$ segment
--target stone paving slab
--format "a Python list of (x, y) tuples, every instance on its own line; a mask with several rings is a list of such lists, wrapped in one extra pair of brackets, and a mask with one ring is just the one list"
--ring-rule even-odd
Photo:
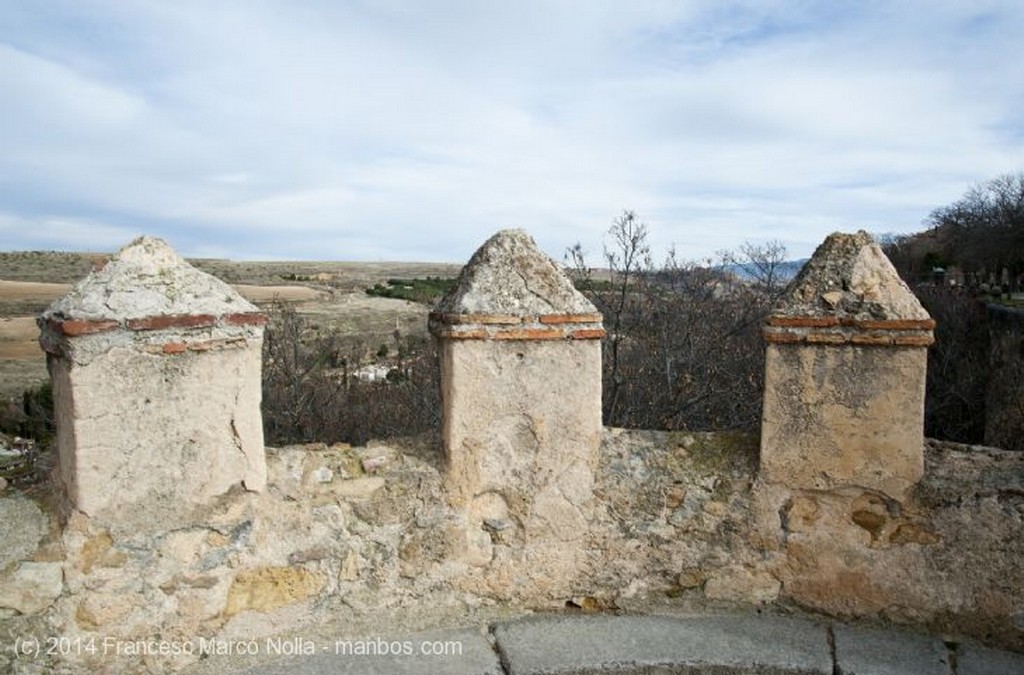
[[(267, 661), (241, 671), (249, 675), (292, 673), (299, 675), (641, 675), (699, 673), (706, 675), (834, 675), (1024, 675), (1024, 655), (967, 644), (957, 649), (955, 672), (950, 663), (949, 651), (939, 638), (895, 630), (881, 630), (833, 623), (835, 663), (829, 642), (828, 623), (790, 617), (739, 615), (662, 616), (538, 615), (494, 624), (489, 635), (486, 627), (440, 630), (395, 637), (384, 635), (317, 643), (316, 653)], [(240, 672), (229, 667), (219, 672)], [(448, 652), (434, 656), (429, 651)]]
[(494, 633), (508, 675), (592, 675), (612, 673), (697, 672), (762, 674), (797, 673), (831, 675), (833, 670), (827, 630), (823, 624), (785, 617), (731, 616), (669, 617), (661, 616), (540, 616), (497, 625)]
[(957, 653), (957, 675), (1024, 675), (1024, 654), (993, 650), (969, 644), (960, 647)]
[(940, 638), (892, 630), (881, 630), (835, 624), (834, 629), (836, 662), (839, 675), (952, 675), (948, 649)]
[(243, 671), (248, 675), (278, 675), (282, 673), (303, 675), (503, 675), (501, 664), (486, 635), (479, 629), (455, 629), (399, 637), (375, 636), (354, 639), (344, 638), (330, 644), (320, 644), (315, 654), (282, 659)]

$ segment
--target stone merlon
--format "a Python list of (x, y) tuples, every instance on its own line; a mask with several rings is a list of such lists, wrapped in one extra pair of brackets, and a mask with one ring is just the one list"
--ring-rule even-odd
[(854, 234), (831, 234), (788, 288), (763, 330), (767, 344), (761, 439), (761, 475), (766, 481), (800, 489), (823, 490), (856, 485), (902, 499), (923, 475), (923, 417), (928, 344), (932, 344), (934, 323), (880, 249), (865, 231)]
[(897, 346), (922, 347), (932, 344), (934, 322), (892, 265), (878, 244), (863, 230), (855, 234), (833, 233), (818, 248), (799, 274), (791, 283), (767, 320), (764, 339), (773, 343), (852, 344), (863, 346)]
[(214, 336), (220, 339), (242, 336), (249, 328), (263, 327), (267, 317), (226, 283), (192, 266), (183, 259), (162, 239), (143, 236), (126, 245), (102, 268), (91, 273), (71, 289), (68, 294), (52, 304), (38, 319), (43, 349), (51, 354), (65, 351), (67, 339), (102, 335), (121, 331), (130, 333), (164, 331), (214, 330), (224, 334)]
[(38, 321), (53, 388), (59, 473), (70, 506), (84, 513), (126, 527), (141, 528), (184, 517), (240, 484), (249, 490), (261, 490), (267, 481), (261, 415), (261, 362), (265, 315), (223, 282), (189, 265), (163, 240), (141, 236), (117, 252), (105, 267), (90, 274), (44, 312)]
[(464, 268), (450, 291), (439, 301), (430, 317), (430, 331), (438, 337), (456, 339), (540, 340), (577, 339), (598, 339), (604, 336), (601, 313), (573, 286), (571, 281), (548, 256), (541, 252), (532, 238), (523, 229), (500, 230), (479, 248)]

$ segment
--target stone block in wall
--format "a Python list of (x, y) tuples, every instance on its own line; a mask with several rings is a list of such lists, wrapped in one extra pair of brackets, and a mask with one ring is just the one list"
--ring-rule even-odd
[(828, 489), (839, 486), (857, 485), (901, 497), (923, 474), (923, 422), (927, 347), (932, 343), (934, 323), (868, 233), (851, 234), (832, 234), (816, 251), (768, 319), (764, 334), (767, 344), (761, 444), (761, 474), (766, 480), (804, 489)]
[(442, 403), (442, 432), (448, 490), (455, 504), (466, 509), (470, 529), (468, 558), (483, 566), (494, 556), (493, 547), (516, 541), (524, 545), (578, 541), (585, 534), (601, 436), (601, 358), (602, 316), (522, 230), (505, 230), (490, 238), (474, 255), (449, 293), (440, 301), (431, 316), (430, 327), (440, 344)]
[(42, 347), (47, 353), (54, 394), (59, 472), (71, 505), (93, 517), (146, 523), (174, 514), (182, 514), (238, 485), (259, 491), (267, 481), (260, 410), (262, 339), (266, 316), (225, 283), (189, 265), (161, 240), (143, 236), (124, 247), (102, 268), (91, 273), (45, 311), (39, 319)]
[(0, 610), (13, 610), (20, 614), (32, 614), (40, 612), (52, 604), (63, 591), (63, 575), (61, 562), (45, 562), (25, 561), (10, 569), (0, 573)]

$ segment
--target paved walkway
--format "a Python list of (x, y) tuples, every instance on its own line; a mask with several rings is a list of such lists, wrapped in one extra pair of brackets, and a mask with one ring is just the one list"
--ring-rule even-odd
[(421, 633), (398, 637), (372, 636), (359, 640), (339, 639), (330, 644), (297, 641), (285, 646), (305, 655), (283, 657), (243, 671), (249, 675), (294, 674), (409, 675), (573, 675), (673, 673), (758, 674), (795, 673), (833, 675), (1024, 675), (1024, 654), (996, 651), (968, 644), (948, 645), (936, 637), (826, 623), (799, 618), (747, 615), (674, 617), (660, 616), (538, 615), (486, 627)]

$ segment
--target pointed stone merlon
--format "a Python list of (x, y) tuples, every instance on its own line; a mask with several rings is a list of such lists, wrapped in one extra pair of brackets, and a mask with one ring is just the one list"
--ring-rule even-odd
[(161, 518), (184, 513), (239, 484), (253, 491), (265, 487), (266, 473), (261, 416), (261, 349), (266, 316), (225, 283), (187, 264), (161, 239), (142, 237), (125, 246), (102, 268), (91, 273), (37, 319), (53, 385), (60, 475), (72, 506), (92, 516)]
[(761, 474), (766, 480), (802, 489), (825, 489), (853, 485), (877, 490), (893, 496), (903, 496), (923, 475), (923, 422), (927, 347), (932, 344), (934, 323), (868, 233), (830, 235), (791, 284), (763, 330), (767, 346), (761, 445)]
[[(430, 318), (430, 329), (439, 342), (441, 362), (442, 430), (450, 492), (457, 504), (468, 507), (472, 519), (522, 527), (527, 538), (573, 540), (581, 536), (591, 494), (601, 434), (601, 343), (604, 332), (601, 314), (522, 230), (504, 230), (493, 236), (475, 253), (448, 294), (438, 304)], [(485, 540), (481, 556), (487, 560)], [(488, 534), (477, 528), (484, 541)]]

